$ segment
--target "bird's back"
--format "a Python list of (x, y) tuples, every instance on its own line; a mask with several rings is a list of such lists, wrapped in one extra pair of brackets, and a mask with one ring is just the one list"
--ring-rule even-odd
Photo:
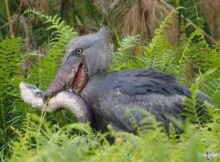
[[(191, 95), (189, 89), (186, 88), (177, 83), (174, 76), (151, 69), (142, 70), (138, 70), (131, 70), (118, 72), (114, 72), (104, 75), (98, 75), (93, 77), (86, 86), (82, 94), (86, 101), (93, 107), (94, 111), (103, 121), (112, 125), (117, 129), (136, 133), (135, 132), (134, 124), (131, 118), (134, 118), (137, 125), (141, 127), (141, 121), (147, 116), (143, 111), (147, 111), (146, 110), (156, 116), (156, 119), (163, 122), (168, 126), (169, 120), (167, 119), (167, 115), (172, 115), (179, 118), (179, 114), (185, 111), (183, 104), (185, 97), (190, 97)], [(199, 97), (204, 101), (206, 98), (206, 96), (201, 94)]]

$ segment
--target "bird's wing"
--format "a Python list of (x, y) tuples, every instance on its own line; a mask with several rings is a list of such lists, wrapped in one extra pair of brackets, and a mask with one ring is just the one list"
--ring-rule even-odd
[(169, 120), (166, 115), (172, 115), (176, 117), (181, 118), (178, 114), (179, 114), (185, 110), (182, 104), (184, 101), (184, 96), (178, 95), (167, 95), (150, 92), (147, 94), (127, 95), (122, 94), (119, 90), (112, 91), (103, 95), (99, 99), (98, 106), (95, 106), (96, 112), (102, 117), (109, 121), (109, 123), (119, 127), (119, 129), (126, 131), (135, 133), (136, 129), (135, 124), (141, 128), (143, 126), (141, 123), (149, 114), (146, 113), (147, 110), (150, 114), (154, 114), (157, 120), (163, 122), (167, 127), (169, 123)]
[(129, 110), (137, 123), (138, 126), (140, 126), (142, 120), (147, 116), (137, 110), (146, 110), (151, 113), (155, 115), (157, 120), (161, 121), (168, 125), (169, 121), (166, 116), (167, 114), (172, 115), (177, 117), (180, 113), (184, 111), (183, 103), (186, 97), (190, 97), (190, 91), (186, 88), (177, 83), (174, 76), (167, 74), (151, 69), (145, 70), (133, 70), (129, 71), (113, 72), (99, 78), (98, 85), (98, 97), (93, 99), (96, 102), (94, 106), (98, 114), (121, 129), (126, 131), (135, 132), (132, 122), (129, 116), (126, 117), (127, 111)]
[(104, 86), (107, 90), (111, 90), (115, 88), (120, 88), (121, 93), (125, 94), (125, 95), (148, 94), (146, 93), (153, 92), (163, 94), (177, 94), (186, 96), (190, 97), (190, 93), (189, 89), (186, 88), (177, 83), (175, 77), (172, 75), (160, 72), (153, 69), (148, 69), (144, 70), (134, 70), (118, 72), (113, 72), (108, 74), (104, 77), (102, 79), (102, 85), (100, 86)]

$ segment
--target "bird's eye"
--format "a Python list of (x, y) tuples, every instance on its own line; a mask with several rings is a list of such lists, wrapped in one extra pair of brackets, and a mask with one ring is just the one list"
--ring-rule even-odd
[(75, 50), (76, 55), (77, 54), (82, 54), (83, 50), (84, 49), (78, 48)]

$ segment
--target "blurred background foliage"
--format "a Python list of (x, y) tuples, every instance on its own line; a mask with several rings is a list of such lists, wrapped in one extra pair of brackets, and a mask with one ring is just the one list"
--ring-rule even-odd
[(218, 27), (220, 23), (219, 17), (220, 13), (218, 10), (220, 7), (220, 2), (217, 0), (151, 0), (72, 0), (43, 0), (45, 1), (37, 0), (2, 0), (0, 3), (1, 8), (0, 13), (0, 37), (4, 38), (9, 35), (22, 36), (27, 39), (29, 50), (35, 50), (41, 47), (44, 42), (46, 42), (51, 33), (44, 33), (45, 26), (38, 17), (23, 15), (23, 12), (27, 9), (33, 8), (45, 15), (57, 15), (69, 25), (73, 27), (80, 35), (89, 33), (92, 30), (97, 30), (101, 25), (106, 25), (116, 30), (123, 37), (127, 35), (140, 35), (144, 42), (151, 40), (153, 38), (155, 29), (158, 28), (161, 22), (174, 8), (181, 7), (173, 18), (171, 26), (167, 30), (165, 34), (171, 44), (177, 44), (180, 38), (180, 34), (184, 34), (189, 35), (195, 28), (199, 28), (209, 35), (209, 41), (212, 42), (220, 38), (220, 30)]
[[(139, 0), (43, 0), (45, 1), (37, 0), (2, 0), (0, 3), (0, 36), (3, 40), (9, 36), (22, 37), (25, 41), (24, 47), (22, 48), (23, 52), (29, 53), (33, 52), (41, 56), (47, 55), (47, 49), (46, 45), (53, 36), (52, 35), (53, 30), (45, 32), (45, 30), (51, 23), (44, 24), (38, 15), (28, 14), (23, 13), (28, 9), (34, 9), (45, 15), (49, 16), (56, 15), (62, 18), (58, 21), (62, 20), (66, 23), (80, 35), (87, 34), (91, 32), (96, 31), (103, 25), (107, 26), (115, 31), (116, 35), (112, 39), (117, 48), (118, 39), (122, 39), (129, 35), (133, 36), (140, 35), (139, 40), (142, 45), (149, 43), (155, 35), (155, 31), (168, 14), (175, 8), (179, 7), (177, 11), (172, 18), (172, 23), (167, 27), (163, 33), (171, 45), (177, 45), (181, 43), (185, 43), (190, 34), (197, 29), (201, 29), (207, 42), (212, 45), (220, 38), (220, 28), (218, 27), (220, 24), (220, 13), (217, 8), (220, 8), (220, 2), (217, 0)], [(22, 64), (21, 75), (27, 75), (25, 70), (32, 66), (31, 64), (37, 60), (35, 55)]]
[[(57, 161), (62, 161), (62, 156), (57, 155), (60, 151), (65, 156), (65, 160), (69, 162), (72, 154), (71, 150), (75, 150), (75, 161), (83, 160), (102, 161), (103, 154), (111, 161), (129, 160), (134, 161), (171, 161), (201, 161), (203, 153), (209, 148), (219, 153), (219, 122), (220, 116), (219, 112), (220, 102), (220, 74), (219, 70), (220, 60), (219, 56), (220, 20), (220, 0), (214, 0), (85, 0), (0, 0), (0, 7), (0, 121), (0, 159), (11, 161), (48, 161), (56, 155), (58, 156)], [(65, 112), (45, 116), (52, 123), (47, 123), (40, 129), (42, 124), (36, 116), (33, 121), (27, 114), (40, 113), (21, 101), (18, 86), (22, 80), (45, 90), (55, 75), (60, 64), (68, 42), (75, 37), (97, 31), (101, 26), (107, 26), (113, 30), (112, 42), (115, 50), (113, 64), (109, 71), (138, 68), (154, 68), (176, 75), (180, 83), (190, 88), (195, 95), (198, 89), (206, 93), (215, 101), (215, 105), (208, 105), (209, 111), (213, 121), (204, 126), (193, 126), (192, 130), (185, 125), (186, 134), (178, 138), (171, 126), (169, 138), (165, 134), (160, 132), (160, 128), (154, 119), (150, 119), (155, 123), (155, 131), (151, 131), (141, 138), (128, 134), (122, 134), (114, 132), (109, 133), (117, 139), (111, 148), (106, 140), (106, 135), (94, 134), (88, 126), (75, 124), (62, 128), (62, 126), (75, 121), (71, 113)], [(189, 103), (189, 110), (187, 115), (193, 119), (194, 108), (192, 99)], [(74, 134), (70, 131), (73, 127), (83, 133)], [(40, 155), (35, 157), (36, 153)], [(44, 154), (49, 151), (48, 155)], [(137, 141), (136, 145), (133, 141)], [(158, 156), (150, 156), (153, 154)]]

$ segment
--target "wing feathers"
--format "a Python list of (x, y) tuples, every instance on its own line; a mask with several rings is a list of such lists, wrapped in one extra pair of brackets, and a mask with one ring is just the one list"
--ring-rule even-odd
[(109, 83), (115, 86), (116, 85), (120, 86), (121, 88), (122, 93), (123, 93), (127, 95), (144, 94), (150, 92), (154, 92), (164, 94), (175, 94), (184, 95), (190, 97), (190, 91), (186, 88), (176, 83), (176, 78), (172, 75), (160, 72), (153, 69), (148, 69), (146, 70), (134, 70), (118, 72), (114, 72), (107, 75), (105, 77), (106, 84)]

